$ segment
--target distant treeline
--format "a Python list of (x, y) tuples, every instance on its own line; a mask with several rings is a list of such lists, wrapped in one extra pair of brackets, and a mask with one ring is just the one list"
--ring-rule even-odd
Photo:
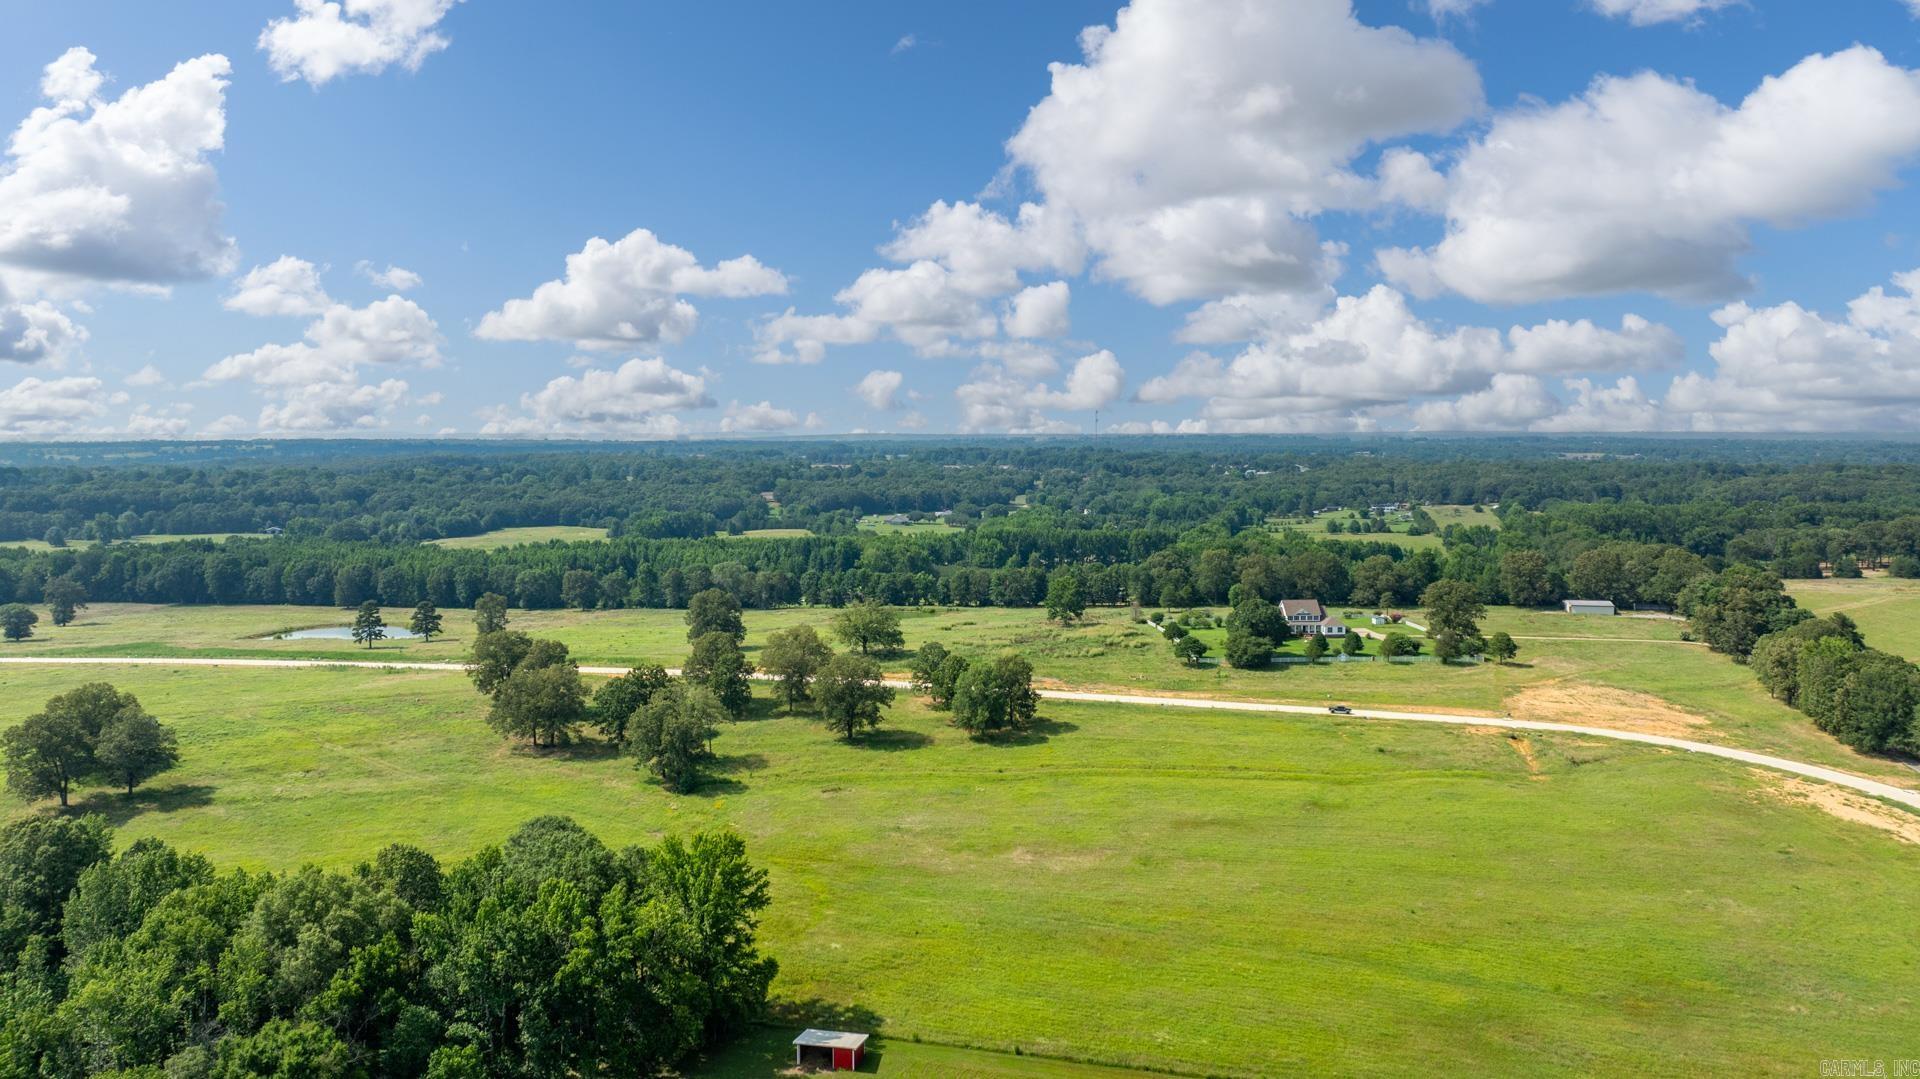
[[(722, 587), (750, 607), (877, 600), (893, 604), (1037, 606), (1055, 574), (1075, 574), (1089, 603), (1172, 607), (1233, 602), (1236, 586), (1247, 594), (1369, 606), (1409, 605), (1436, 579), (1471, 581), (1487, 601), (1546, 605), (1568, 596), (1670, 606), (1689, 579), (1735, 564), (1761, 564), (1784, 578), (1854, 573), (1862, 563), (1920, 575), (1920, 466), (1903, 463), (1752, 463), (1705, 455), (1696, 443), (1677, 461), (1628, 456), (1576, 461), (1543, 454), (1536, 442), (1408, 443), (1362, 457), (1213, 440), (1189, 449), (991, 442), (893, 448), (762, 444), (691, 450), (422, 457), (275, 467), (105, 466), (0, 470), (0, 529), (83, 538), (285, 529), (278, 538), (144, 545), (113, 543), (39, 551), (0, 547), (0, 600), (41, 603), (49, 579), (72, 579), (92, 602), (466, 605), (492, 591), (523, 607), (678, 607), (705, 588)], [(1323, 508), (1389, 504), (1477, 504), (1486, 510), (1438, 530), (1443, 547), (1410, 552), (1387, 537), (1328, 540), (1269, 526)], [(456, 551), (420, 541), (516, 525), (604, 525), (611, 541)], [(855, 530), (863, 514), (947, 512), (958, 527), (886, 535)], [(728, 535), (759, 527), (807, 527), (812, 536), (743, 539)], [(1352, 531), (1372, 537), (1387, 525), (1384, 513)], [(1417, 509), (1411, 515), (1424, 532), (1433, 521)]]
[(1521, 440), (1397, 441), (1358, 453), (1331, 442), (1205, 440), (1194, 444), (972, 442), (686, 445), (613, 452), (428, 452), (273, 465), (104, 464), (0, 468), (0, 540), (42, 540), (52, 531), (76, 539), (284, 530), (296, 538), (405, 544), (521, 526), (587, 525), (642, 538), (692, 538), (778, 526), (843, 535), (864, 515), (948, 511), (964, 522), (1007, 515), (1027, 507), (1052, 509), (1106, 529), (1217, 524), (1236, 531), (1272, 516), (1389, 502), (1593, 507), (1569, 518), (1609, 537), (1676, 544), (1704, 555), (1724, 554), (1732, 539), (1756, 533), (1771, 555), (1779, 533), (1841, 529), (1920, 514), (1920, 469), (1904, 445), (1877, 447), (1848, 463), (1804, 460), (1818, 443), (1673, 443), (1659, 457), (1621, 452), (1598, 459), (1565, 459), (1549, 443)]

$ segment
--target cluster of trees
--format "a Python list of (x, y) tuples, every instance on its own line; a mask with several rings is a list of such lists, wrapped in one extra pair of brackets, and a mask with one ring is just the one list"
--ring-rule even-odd
[(1749, 659), (1757, 677), (1774, 697), (1804, 712), (1820, 728), (1851, 747), (1872, 753), (1890, 750), (1920, 753), (1920, 669), (1906, 659), (1868, 647), (1856, 625), (1842, 613), (1819, 619), (1810, 618), (1759, 638)]
[(4, 758), (8, 790), (29, 801), (55, 796), (65, 808), (75, 785), (89, 780), (109, 783), (131, 794), (138, 785), (178, 765), (179, 756), (175, 733), (148, 713), (132, 694), (121, 692), (108, 683), (90, 683), (49, 699), (40, 711), (0, 734), (0, 757)]
[(927, 695), (934, 707), (950, 711), (953, 724), (976, 738), (988, 738), (1031, 730), (1038, 722), (1039, 695), (1032, 687), (1032, 665), (1022, 657), (1008, 653), (976, 663), (934, 641), (921, 647), (916, 656), (911, 675), (914, 688)]
[(1843, 613), (1817, 619), (1794, 603), (1779, 577), (1759, 566), (1739, 565), (1694, 581), (1681, 594), (1682, 611), (1689, 617), (1694, 633), (1712, 648), (1750, 665), (1769, 694), (1808, 715), (1820, 729), (1853, 748), (1868, 752), (1897, 751), (1920, 754), (1920, 669), (1906, 659), (1868, 647), (1856, 624)]
[(566, 817), (539, 818), (449, 869), (415, 846), (391, 845), (345, 874), (313, 867), (284, 874), (217, 872), (205, 858), (144, 838), (113, 855), (112, 834), (100, 817), (30, 817), (0, 828), (0, 1074), (63, 1079), (88, 1075), (336, 1078), (417, 1074), (440, 1079), (566, 1075), (652, 1075), (737, 1031), (761, 1012), (777, 965), (756, 950), (755, 926), (769, 902), (766, 874), (748, 862), (742, 840), (730, 833), (706, 833), (613, 850)]

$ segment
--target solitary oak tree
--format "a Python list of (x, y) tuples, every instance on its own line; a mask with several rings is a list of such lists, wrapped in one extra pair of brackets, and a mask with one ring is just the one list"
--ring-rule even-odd
[(488, 592), (479, 597), (474, 604), (476, 635), (482, 637), (505, 629), (509, 622), (506, 598), (496, 593)]
[(778, 679), (790, 713), (810, 696), (809, 684), (833, 657), (831, 650), (820, 638), (812, 626), (800, 625), (772, 633), (760, 654), (760, 668)]
[(842, 642), (866, 655), (876, 652), (884, 654), (903, 646), (904, 639), (898, 614), (890, 608), (873, 601), (865, 601), (840, 610), (832, 619), (832, 627), (835, 634)]
[(832, 658), (819, 673), (815, 689), (821, 712), (829, 727), (850, 741), (861, 731), (875, 727), (881, 722), (881, 710), (893, 702), (895, 691), (884, 684), (879, 665), (870, 659), (842, 654)]
[(688, 626), (688, 641), (692, 642), (711, 633), (726, 633), (737, 643), (744, 641), (745, 633), (741, 605), (733, 594), (725, 590), (714, 588), (697, 593), (689, 600), (685, 619)]

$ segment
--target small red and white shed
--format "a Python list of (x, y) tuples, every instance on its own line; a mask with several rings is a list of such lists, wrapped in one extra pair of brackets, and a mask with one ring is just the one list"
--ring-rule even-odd
[(865, 1046), (868, 1040), (868, 1034), (806, 1029), (794, 1041), (796, 1067), (805, 1067), (811, 1063), (834, 1071), (858, 1069), (864, 1058)]

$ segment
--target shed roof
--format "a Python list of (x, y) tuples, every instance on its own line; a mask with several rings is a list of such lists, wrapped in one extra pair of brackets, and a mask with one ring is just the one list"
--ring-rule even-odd
[(862, 1048), (869, 1038), (868, 1034), (841, 1032), (813, 1029), (807, 1029), (794, 1039), (793, 1044), (797, 1046), (854, 1049)]

